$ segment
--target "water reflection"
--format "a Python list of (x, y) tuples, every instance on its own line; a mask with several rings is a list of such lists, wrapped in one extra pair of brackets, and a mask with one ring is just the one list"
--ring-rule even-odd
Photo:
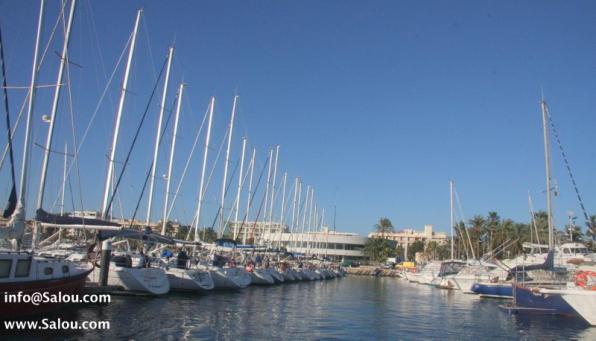
[(112, 303), (106, 306), (73, 307), (52, 316), (68, 320), (111, 320), (111, 330), (28, 334), (47, 338), (94, 339), (214, 339), (222, 340), (255, 339), (305, 339), (438, 339), (596, 339), (596, 328), (591, 328), (580, 319), (551, 316), (510, 315), (498, 308), (501, 301), (480, 299), (476, 296), (414, 284), (392, 278), (347, 277), (343, 279), (314, 282), (293, 283), (269, 287), (253, 287), (237, 292), (215, 292), (204, 295), (170, 295), (161, 298), (113, 297)]

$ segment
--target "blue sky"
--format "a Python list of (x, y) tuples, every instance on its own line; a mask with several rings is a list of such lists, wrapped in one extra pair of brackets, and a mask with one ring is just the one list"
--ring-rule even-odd
[[(389, 217), (397, 228), (434, 224), (437, 230), (449, 230), (449, 180), (454, 178), (466, 218), (493, 210), (517, 221), (529, 221), (527, 192), (531, 190), (536, 210), (545, 208), (542, 132), (539, 102), (542, 87), (589, 212), (596, 213), (594, 128), (596, 121), (592, 99), (596, 90), (596, 4), (591, 1), (423, 1), (200, 1), (79, 1), (71, 45), (71, 60), (83, 67), (71, 66), (71, 81), (76, 135), (80, 139), (133, 26), (136, 8), (144, 8), (125, 111), (118, 159), (122, 161), (169, 45), (175, 40), (176, 51), (169, 100), (172, 104), (176, 86), (182, 79), (187, 83), (173, 177), (178, 179), (211, 95), (217, 98), (210, 163), (225, 133), (234, 93), (240, 94), (238, 117), (233, 137), (232, 162), (238, 162), (243, 134), (257, 150), (257, 175), (271, 146), (280, 144), (280, 170), (315, 187), (317, 205), (325, 208), (328, 224), (337, 205), (337, 229), (367, 234), (380, 216)], [(106, 168), (106, 160), (123, 67), (119, 68), (81, 152), (81, 189), (85, 209), (99, 209)], [(0, 22), (5, 40), (9, 83), (21, 86), (29, 83), (38, 1), (5, 1), (0, 3)], [(131, 215), (150, 161), (157, 117), (155, 101), (119, 193), (124, 215)], [(581, 212), (557, 146), (553, 143), (553, 172), (561, 194), (555, 200), (555, 222), (560, 226), (566, 222), (567, 211)], [(197, 150), (173, 216), (187, 223), (193, 217), (202, 153)], [(33, 141), (43, 144), (46, 130), (39, 117), (50, 109), (52, 90), (39, 89)], [(211, 224), (220, 192), (222, 165), (218, 163), (207, 196), (207, 205), (202, 224)], [(63, 94), (55, 146), (61, 150), (65, 142), (72, 143), (67, 96)], [(53, 51), (59, 51), (62, 41), (59, 33), (40, 72), (40, 84), (55, 83), (58, 61)], [(53, 157), (50, 172), (47, 206), (55, 201), (61, 183), (62, 159)], [(31, 208), (38, 184), (41, 149), (34, 146), (29, 192)], [(44, 42), (56, 21), (60, 1), (48, 0)], [(10, 90), (13, 121), (26, 93), (22, 90)], [(160, 216), (164, 184), (158, 180), (154, 218)], [(169, 142), (162, 147), (158, 174), (165, 174)], [(7, 170), (3, 167), (1, 193), (6, 197), (9, 190)], [(15, 140), (19, 160), (23, 134), (21, 129)], [(74, 173), (71, 179), (74, 192), (79, 191)], [(147, 203), (143, 203), (140, 217), (144, 217)]]

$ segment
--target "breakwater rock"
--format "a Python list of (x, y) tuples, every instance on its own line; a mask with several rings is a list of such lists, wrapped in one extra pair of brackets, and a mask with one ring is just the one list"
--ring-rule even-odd
[(361, 266), (359, 267), (350, 267), (346, 268), (347, 274), (354, 275), (366, 276), (389, 277), (401, 277), (399, 270), (391, 269), (384, 269), (379, 267), (369, 266)]

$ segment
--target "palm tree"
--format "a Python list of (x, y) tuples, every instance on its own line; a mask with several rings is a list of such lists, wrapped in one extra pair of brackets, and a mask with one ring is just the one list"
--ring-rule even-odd
[(596, 215), (592, 215), (588, 218), (590, 218), (589, 222), (586, 222), (587, 228), (586, 235), (592, 238), (592, 239), (596, 238)]
[(497, 212), (491, 211), (490, 210), (487, 217), (487, 221), (485, 225), (485, 230), (488, 235), (487, 253), (488, 252), (489, 252), (495, 247), (493, 239), (497, 236), (496, 235), (497, 231), (500, 224), (500, 218)]
[(468, 223), (472, 226), (468, 230), (470, 234), (470, 238), (473, 244), (474, 252), (475, 256), (480, 257), (480, 243), (483, 229), (486, 224), (486, 221), (484, 217), (480, 215), (475, 215)]
[(385, 233), (392, 233), (394, 232), (394, 228), (389, 218), (382, 217), (379, 220), (374, 226), (377, 232), (381, 233), (383, 240), (385, 237)]

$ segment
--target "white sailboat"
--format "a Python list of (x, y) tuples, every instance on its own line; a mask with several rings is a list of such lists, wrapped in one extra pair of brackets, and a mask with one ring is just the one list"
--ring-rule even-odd
[[(12, 179), (12, 189), (9, 201), (9, 207), (3, 214), (4, 218), (11, 217), (5, 226), (0, 226), (0, 237), (10, 242), (17, 250), (0, 249), (0, 290), (7, 294), (42, 292), (53, 294), (78, 294), (84, 285), (85, 279), (92, 268), (92, 264), (73, 262), (62, 259), (53, 259), (35, 255), (34, 251), (30, 252), (18, 251), (24, 232), (25, 223), (26, 189), (31, 140), (31, 124), (33, 113), (38, 64), (40, 38), (43, 24), (45, 1), (41, 0), (34, 54), (27, 117), (25, 140), (23, 147), (23, 158), (19, 196), (16, 196), (16, 189), (10, 120), (5, 71), (5, 64), (2, 38), (0, 33), (0, 60), (4, 102), (7, 118), (7, 130)], [(32, 314), (39, 314), (57, 308), (59, 304), (46, 304), (37, 306), (29, 304), (15, 304), (3, 303), (0, 308), (0, 318), (6, 318)], [(67, 30), (70, 31), (75, 9), (76, 2), (72, 0), (70, 9)], [(67, 32), (64, 45), (63, 58), (69, 41)]]
[[(116, 255), (115, 260), (111, 261), (108, 276), (108, 283), (112, 285), (118, 285), (129, 291), (139, 291), (158, 295), (167, 293), (170, 289), (169, 281), (164, 270), (160, 268), (144, 267), (134, 267), (117, 256), (126, 258), (126, 255)], [(127, 90), (128, 81), (136, 43), (137, 34), (142, 13), (142, 9), (138, 10), (131, 39), (118, 107), (115, 127), (113, 135), (110, 157), (108, 161), (108, 170), (106, 178), (102, 209), (102, 216), (105, 220), (110, 216), (111, 206), (109, 202), (111, 190), (111, 185), (114, 169), (114, 163), (118, 142), (120, 126)], [(91, 280), (98, 280), (98, 275), (99, 271), (94, 271)]]

